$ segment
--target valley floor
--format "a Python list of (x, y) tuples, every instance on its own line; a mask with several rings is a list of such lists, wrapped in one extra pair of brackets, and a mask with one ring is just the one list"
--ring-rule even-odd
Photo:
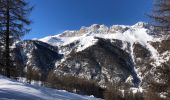
[(59, 90), (47, 88), (43, 87), (35, 86), (19, 82), (15, 81), (16, 80), (9, 79), (3, 76), (0, 76), (0, 100), (102, 100), (93, 97), (87, 96), (83, 96), (67, 92), (63, 90)]

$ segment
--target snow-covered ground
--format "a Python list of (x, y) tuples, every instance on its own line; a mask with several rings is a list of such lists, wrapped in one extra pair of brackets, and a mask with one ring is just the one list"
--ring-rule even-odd
[(7, 78), (3, 76), (0, 76), (0, 100), (100, 100), (102, 99), (98, 99), (91, 96), (83, 96), (67, 92), (68, 91), (52, 89), (43, 87), (35, 86), (23, 83), (10, 79)]

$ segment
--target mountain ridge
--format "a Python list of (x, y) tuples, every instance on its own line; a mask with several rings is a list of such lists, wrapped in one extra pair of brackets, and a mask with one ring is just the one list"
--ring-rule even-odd
[[(126, 25), (114, 25), (110, 27), (103, 25), (99, 25), (95, 24), (88, 27), (83, 27), (79, 30), (69, 31), (65, 31), (62, 33), (57, 35), (51, 36), (36, 40), (31, 40), (35, 46), (34, 51), (38, 50), (38, 56), (42, 56), (40, 57), (43, 58), (49, 55), (49, 60), (45, 60), (46, 63), (53, 62), (52, 68), (53, 72), (59, 75), (69, 75), (84, 78), (91, 80), (96, 80), (101, 86), (105, 86), (107, 83), (120, 82), (132, 84), (136, 87), (140, 86), (144, 87), (149, 80), (147, 78), (152, 76), (156, 78), (152, 78), (159, 81), (156, 77), (158, 77), (153, 72), (157, 72), (157, 67), (162, 66), (162, 64), (169, 62), (170, 49), (166, 49), (160, 53), (159, 50), (162, 45), (162, 41), (169, 41), (163, 38), (165, 37), (155, 35), (153, 31), (153, 27), (148, 24), (143, 22), (139, 22), (132, 26)], [(36, 57), (31, 57), (32, 60), (28, 60), (25, 62), (29, 62), (36, 67), (37, 66), (36, 61), (40, 60)], [(56, 58), (55, 59), (54, 54), (50, 54), (49, 50), (51, 49), (55, 50), (55, 48), (59, 48), (55, 52), (56, 55), (63, 55)], [(44, 68), (50, 68), (47, 64), (43, 63), (37, 63)], [(38, 48), (34, 42), (36, 41), (41, 44)], [(42, 51), (41, 47), (46, 48), (46, 50)], [(54, 58), (51, 62), (50, 57)], [(41, 59), (41, 62), (44, 62), (44, 59)], [(42, 55), (45, 51), (47, 54)], [(25, 42), (26, 44), (30, 44), (29, 42)], [(33, 48), (33, 47), (28, 45), (28, 47)], [(36, 56), (33, 53), (32, 56)], [(154, 45), (156, 43), (159, 45)], [(26, 57), (28, 57), (26, 53)]]

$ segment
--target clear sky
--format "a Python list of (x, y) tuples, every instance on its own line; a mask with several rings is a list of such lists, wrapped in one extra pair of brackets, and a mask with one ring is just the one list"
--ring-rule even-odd
[(139, 21), (141, 21), (148, 22), (149, 20), (145, 14), (150, 12), (152, 7), (152, 0), (29, 0), (31, 4), (35, 7), (30, 16), (30, 19), (34, 22), (29, 26), (33, 29), (32, 30), (29, 34), (25, 35), (24, 39), (42, 38), (43, 37), (50, 35), (55, 35), (55, 34), (63, 32), (65, 30), (76, 30), (80, 28), (82, 26), (89, 26), (92, 24), (104, 24), (109, 26), (115, 24), (121, 24), (130, 25), (134, 24)]

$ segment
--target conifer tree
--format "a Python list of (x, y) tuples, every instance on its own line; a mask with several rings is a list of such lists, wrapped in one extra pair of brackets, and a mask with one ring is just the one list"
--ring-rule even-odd
[[(152, 25), (153, 23), (154, 29), (158, 30), (155, 32), (159, 32), (162, 34), (160, 35), (165, 35), (167, 38), (168, 39), (164, 41), (168, 41), (167, 42), (165, 46), (167, 47), (169, 46), (168, 44), (169, 38), (168, 38), (170, 34), (170, 0), (153, 0), (155, 1), (154, 6), (153, 12), (150, 16), (153, 20)], [(165, 92), (167, 93), (166, 98), (168, 100), (170, 99), (170, 94), (169, 96), (170, 92), (170, 60), (164, 63), (160, 66), (157, 69), (157, 73), (160, 73), (159, 78), (158, 76), (159, 82), (156, 81), (150, 82), (150, 86), (149, 90), (153, 93), (150, 94), (154, 95), (153, 94), (155, 95), (156, 93), (156, 95), (161, 92)], [(158, 100), (158, 97), (157, 98)]]
[(10, 53), (10, 48), (15, 41), (20, 40), (21, 37), (25, 34), (31, 30), (27, 28), (27, 25), (29, 25), (31, 21), (28, 19), (28, 15), (32, 9), (32, 7), (30, 7), (28, 2), (25, 1), (27, 0), (0, 0), (0, 40), (3, 45), (4, 51), (4, 64), (6, 71), (7, 78), (8, 77), (10, 77), (10, 68), (12, 67), (12, 63)]
[(170, 29), (170, 0), (154, 0), (155, 2), (154, 1), (154, 6), (152, 14), (150, 16), (153, 20), (152, 24), (154, 25), (155, 29), (162, 32), (166, 35), (169, 33)]

